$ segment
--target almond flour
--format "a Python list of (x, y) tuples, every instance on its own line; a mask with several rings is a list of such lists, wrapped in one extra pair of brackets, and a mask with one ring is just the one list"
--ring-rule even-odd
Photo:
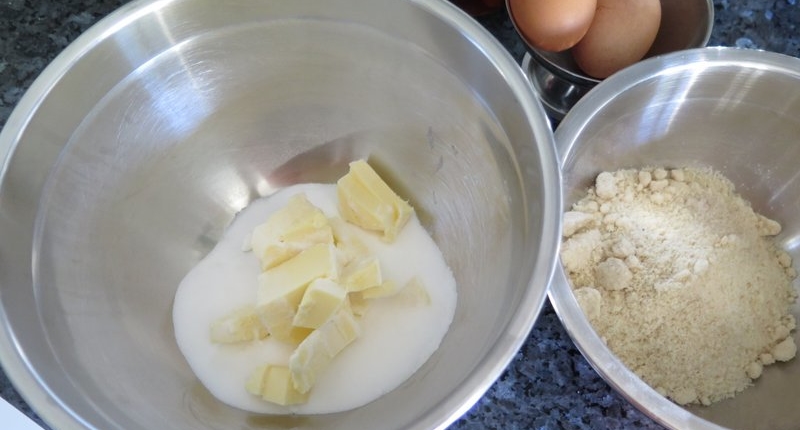
[(789, 311), (797, 296), (791, 281), (797, 276), (790, 256), (775, 246), (771, 237), (781, 232), (779, 223), (754, 212), (749, 203), (736, 194), (732, 183), (719, 173), (705, 169), (675, 169), (649, 168), (600, 173), (585, 197), (564, 214), (564, 237), (561, 258), (576, 297), (593, 326), (614, 353), (649, 385), (679, 404), (701, 403), (706, 405), (732, 396), (749, 386), (760, 376), (764, 366), (793, 358), (797, 348), (790, 334), (797, 324)]

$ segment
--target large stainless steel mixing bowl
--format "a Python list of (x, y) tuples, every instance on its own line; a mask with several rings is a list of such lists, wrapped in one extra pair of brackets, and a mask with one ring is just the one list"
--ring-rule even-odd
[[(711, 166), (734, 182), (738, 192), (751, 202), (755, 210), (779, 221), (784, 226), (777, 242), (800, 263), (800, 178), (797, 173), (800, 156), (800, 59), (772, 53), (726, 48), (706, 48), (671, 54), (642, 62), (602, 82), (570, 111), (555, 133), (563, 177), (565, 208), (579, 199), (599, 172), (624, 168), (650, 166)], [(800, 412), (797, 401), (800, 396), (800, 359), (767, 367), (755, 384), (734, 398), (706, 407), (681, 408), (658, 394), (627, 369), (609, 350), (592, 329), (573, 296), (560, 263), (550, 290), (551, 301), (569, 333), (587, 359), (605, 379), (640, 409), (668, 427), (676, 429), (717, 429), (722, 428), (788, 430), (800, 427)], [(792, 312), (800, 320), (800, 305), (794, 305)], [(800, 343), (800, 335), (794, 332), (795, 341)]]
[[(525, 339), (541, 307), (554, 266), (560, 226), (560, 179), (550, 127), (521, 70), (499, 43), (469, 17), (445, 1), (307, 0), (278, 1), (160, 0), (128, 4), (83, 35), (47, 68), (15, 109), (0, 137), (0, 159), (4, 160), (0, 190), (0, 360), (16, 386), (44, 419), (58, 429), (297, 429), (442, 428), (466, 411), (496, 379)], [(367, 156), (415, 206), (457, 277), (459, 292), (456, 316), (438, 351), (409, 381), (371, 404), (349, 412), (318, 416), (260, 416), (232, 409), (215, 400), (197, 381), (175, 345), (171, 319), (172, 296), (185, 273), (211, 249), (235, 214), (252, 200), (295, 182), (335, 180), (351, 159)]]

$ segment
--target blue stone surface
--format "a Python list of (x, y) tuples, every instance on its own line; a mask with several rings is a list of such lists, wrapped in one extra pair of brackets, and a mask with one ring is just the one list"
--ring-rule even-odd
[[(452, 425), (451, 429), (468, 430), (501, 429), (507, 430), (522, 429), (550, 430), (566, 429), (662, 429), (659, 425), (637, 410), (603, 381), (578, 351), (548, 303), (522, 348), (499, 379), (468, 413)], [(4, 125), (17, 102), (36, 77), (51, 60), (79, 35), (100, 19), (124, 4), (123, 0), (0, 0), (0, 128)], [(709, 46), (732, 46), (773, 51), (796, 57), (800, 55), (800, 8), (795, 0), (715, 0), (715, 21)], [(477, 18), (509, 51), (520, 62), (526, 50), (503, 10)], [(0, 396), (44, 426), (49, 428), (23, 400), (0, 368)]]

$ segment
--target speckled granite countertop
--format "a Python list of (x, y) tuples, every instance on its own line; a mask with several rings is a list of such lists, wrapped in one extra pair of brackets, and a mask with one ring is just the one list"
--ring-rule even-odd
[[(657, 429), (662, 428), (630, 405), (598, 376), (578, 351), (561, 325), (551, 306), (547, 303), (527, 341), (502, 376), (467, 414), (453, 425), (453, 429), (471, 430), (496, 429)], [(0, 127), (4, 125), (12, 110), (26, 89), (49, 62), (74, 39), (94, 23), (126, 2), (122, 0), (0, 0)], [(715, 24), (709, 45), (733, 46), (768, 50), (800, 57), (800, 7), (795, 0), (715, 0)], [(519, 62), (524, 56), (524, 48), (503, 10), (479, 19), (508, 49)], [(0, 396), (47, 428), (19, 395), (0, 368)]]

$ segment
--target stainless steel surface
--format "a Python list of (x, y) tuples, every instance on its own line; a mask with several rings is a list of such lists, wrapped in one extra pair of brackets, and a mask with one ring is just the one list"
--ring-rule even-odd
[(548, 116), (556, 121), (560, 121), (573, 105), (590, 91), (600, 81), (586, 76), (573, 75), (565, 79), (559, 72), (555, 72), (546, 66), (549, 61), (546, 56), (563, 57), (564, 61), (574, 62), (571, 57), (561, 53), (538, 52), (531, 49), (524, 54), (521, 64), (545, 109)]
[[(481, 26), (446, 1), (311, 0), (273, 1), (162, 0), (130, 3), (85, 33), (44, 71), (21, 101), (0, 135), (0, 158), (4, 160), (0, 185), (0, 361), (18, 389), (46, 421), (58, 429), (267, 429), (442, 428), (466, 411), (501, 373), (525, 339), (541, 307), (554, 267), (560, 228), (560, 179), (552, 135), (542, 108), (514, 60)], [(366, 155), (417, 208), (425, 225), (439, 244), (458, 281), (459, 299), (455, 319), (439, 350), (409, 381), (371, 404), (349, 412), (318, 416), (258, 416), (221, 405), (198, 383), (174, 343), (170, 305), (179, 280), (213, 246), (235, 214), (252, 200), (298, 181), (334, 181), (349, 160)]]
[[(569, 50), (558, 52), (543, 51), (527, 44), (522, 38), (528, 49), (523, 61), (523, 67), (530, 79), (549, 116), (560, 121), (575, 103), (601, 81), (582, 72), (573, 59)], [(645, 58), (685, 49), (704, 47), (710, 38), (714, 20), (714, 9), (713, 0), (661, 0), (662, 14), (659, 30), (655, 40)]]
[[(800, 59), (768, 52), (727, 48), (706, 48), (670, 54), (642, 62), (609, 78), (600, 84), (568, 113), (555, 133), (564, 182), (564, 202), (567, 207), (579, 199), (598, 173), (623, 168), (647, 166), (709, 166), (721, 172), (734, 182), (738, 192), (751, 202), (755, 210), (779, 221), (784, 228), (776, 241), (795, 258), (795, 266), (800, 260), (800, 189), (797, 163), (800, 158)], [(800, 415), (796, 400), (800, 397), (800, 359), (767, 367), (755, 385), (733, 398), (708, 407), (681, 408), (656, 393), (633, 374), (607, 349), (584, 316), (573, 296), (560, 263), (549, 293), (555, 309), (577, 346), (602, 376), (637, 407), (668, 427), (676, 429), (717, 429), (721, 428), (786, 430), (799, 428)], [(795, 317), (800, 319), (800, 304), (791, 309)], [(793, 338), (800, 344), (800, 336), (796, 330)]]

